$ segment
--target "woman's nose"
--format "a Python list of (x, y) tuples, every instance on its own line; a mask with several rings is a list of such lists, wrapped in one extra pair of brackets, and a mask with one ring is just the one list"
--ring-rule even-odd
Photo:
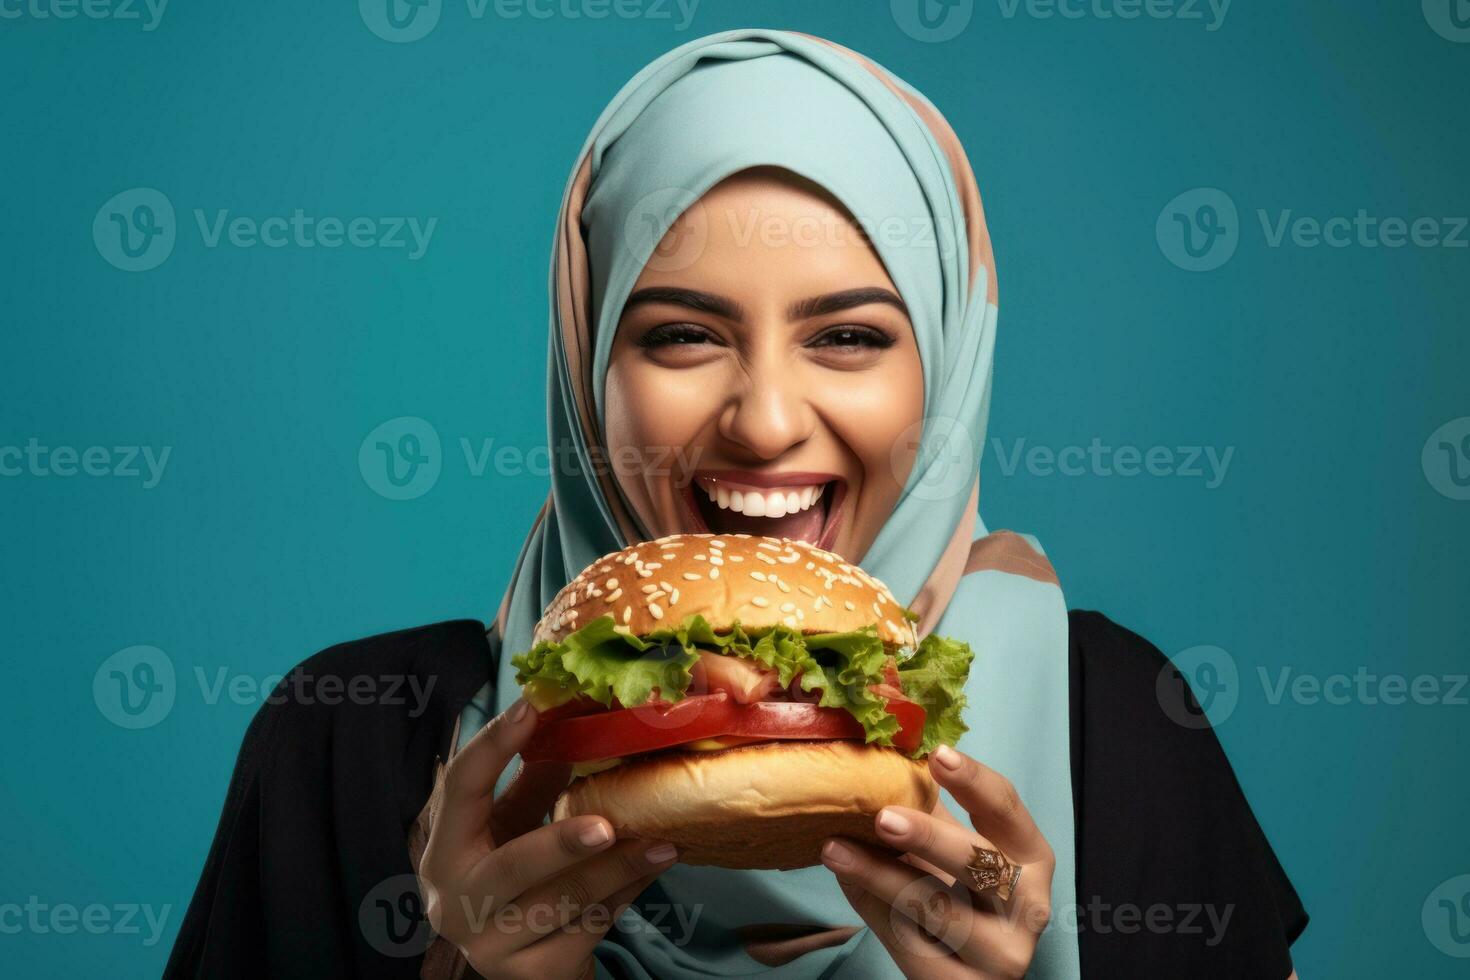
[(745, 388), (728, 403), (720, 419), (720, 432), (727, 439), (742, 446), (763, 460), (776, 459), (788, 450), (809, 438), (815, 425), (816, 415), (793, 372), (777, 367), (770, 371), (747, 376)]

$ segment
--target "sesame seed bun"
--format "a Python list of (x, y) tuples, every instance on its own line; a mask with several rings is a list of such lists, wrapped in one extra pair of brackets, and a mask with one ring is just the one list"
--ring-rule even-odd
[(556, 595), (534, 632), (532, 642), (558, 641), (600, 616), (611, 615), (616, 623), (638, 636), (677, 624), (691, 614), (700, 614), (719, 632), (737, 621), (749, 632), (782, 624), (805, 633), (845, 632), (876, 625), (879, 637), (891, 648), (918, 646), (913, 624), (904, 618), (903, 609), (885, 585), (842, 557), (800, 541), (740, 534), (689, 533), (669, 535), (603, 556), (582, 572)]
[(662, 752), (634, 759), (609, 770), (575, 780), (556, 802), (553, 819), (597, 813), (610, 821), (619, 837), (667, 841), (677, 846), (681, 863), (741, 869), (792, 869), (819, 864), (822, 842), (835, 834), (880, 845), (873, 819), (885, 805), (901, 805), (930, 813), (939, 793), (926, 765), (891, 749), (843, 741), (773, 741), (709, 752)]

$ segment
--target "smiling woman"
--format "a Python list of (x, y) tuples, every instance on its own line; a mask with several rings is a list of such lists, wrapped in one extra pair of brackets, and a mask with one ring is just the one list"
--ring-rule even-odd
[[(864, 555), (894, 508), (915, 458), (901, 437), (919, 424), (923, 410), (923, 369), (907, 307), (856, 220), (822, 187), (789, 171), (757, 166), (732, 175), (710, 191), (667, 232), (658, 250), (671, 252), (685, 235), (700, 234), (704, 243), (694, 260), (669, 269), (651, 261), (621, 311), (606, 383), (607, 441), (614, 456), (621, 447), (683, 446), (697, 467), (693, 473), (619, 473), (621, 487), (636, 511), (654, 515), (656, 534), (692, 529), (793, 538), (847, 555)], [(845, 233), (812, 240), (772, 231), (805, 227), (841, 228)]]
[[(241, 752), (219, 833), (170, 963), (170, 975), (709, 978), (1286, 977), (1306, 917), (1200, 708), (1166, 660), (1145, 641), (1095, 613), (1068, 613), (1056, 572), (1033, 538), (988, 529), (980, 519), (977, 447), (984, 441), (998, 313), (994, 261), (971, 165), (952, 130), (929, 101), (886, 70), (835, 43), (779, 30), (738, 30), (694, 40), (657, 60), (631, 79), (595, 125), (568, 179), (552, 251), (549, 440), (580, 463), (553, 471), (550, 493), (525, 542), (493, 623), (452, 622), (335, 646), (297, 669), (316, 677), (401, 673), (432, 693), (413, 715), (396, 705), (267, 703)], [(764, 818), (813, 783), (837, 798), (863, 764), (807, 770), (806, 787), (781, 783), (792, 771), (764, 762), (795, 733), (824, 746), (806, 759), (866, 758), (849, 741), (868, 745), (880, 729), (908, 752), (904, 775), (923, 774), (939, 792), (889, 804), (859, 828), (823, 820), (801, 859), (735, 862), (686, 824), (641, 840), (593, 788), (648, 773), (639, 757), (666, 750), (708, 753), (688, 773), (722, 772), (726, 780), (690, 794), (698, 776), (642, 781), (623, 801), (682, 796)], [(798, 593), (819, 609), (835, 578), (883, 583), (868, 622), (844, 623), (840, 638), (807, 622)], [(724, 602), (737, 575), (755, 610), (741, 623), (676, 621), (679, 585)], [(610, 473), (594, 458), (693, 461), (677, 473), (660, 466), (615, 466)], [(553, 805), (579, 764), (584, 811)], [(709, 709), (705, 729), (643, 731)], [(833, 691), (848, 691), (852, 718), (819, 713)], [(755, 566), (808, 561), (806, 581)], [(576, 613), (622, 601), (621, 622)], [(799, 664), (803, 679), (762, 674), (763, 666)], [(721, 822), (730, 839), (748, 838), (738, 819)], [(842, 673), (864, 649), (871, 670)], [(867, 608), (846, 600), (843, 613), (868, 621)], [(686, 697), (684, 679), (717, 688)], [(700, 670), (670, 675), (671, 657)]]

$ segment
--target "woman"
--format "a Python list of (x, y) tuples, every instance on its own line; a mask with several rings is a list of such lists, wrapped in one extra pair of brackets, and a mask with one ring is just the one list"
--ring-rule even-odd
[[(1052, 566), (1031, 540), (979, 524), (977, 458), (987, 417), (996, 317), (994, 265), (972, 172), (953, 132), (923, 96), (859, 55), (806, 34), (744, 29), (695, 40), (658, 59), (633, 78), (598, 120), (567, 186), (553, 253), (550, 440), (575, 449), (576, 468), (558, 468), (493, 625), (453, 622), (333, 647), (297, 668), (307, 678), (398, 675), (430, 693), (425, 704), (268, 704), (248, 732), (215, 844), (170, 962), (169, 975), (617, 977), (1291, 977), (1290, 946), (1307, 919), (1209, 730), (1152, 645), (1094, 613), (1067, 613)], [(929, 757), (942, 797), (932, 814), (890, 807), (875, 822), (889, 852), (833, 838), (820, 866), (787, 873), (685, 867), (662, 841), (622, 840), (596, 815), (545, 823), (549, 805), (568, 778), (566, 767), (510, 765), (534, 731), (536, 711), (519, 699), (509, 655), (524, 649), (548, 600), (586, 564), (635, 540), (705, 528), (817, 540), (881, 578), (920, 615), (919, 628), (965, 639), (979, 652), (967, 688), (970, 730), (953, 750)], [(997, 849), (1024, 869), (1010, 901), (966, 886), (974, 843)]]

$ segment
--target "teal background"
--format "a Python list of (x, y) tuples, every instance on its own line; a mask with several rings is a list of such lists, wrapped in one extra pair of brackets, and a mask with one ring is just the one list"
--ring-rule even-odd
[[(1462, 976), (1470, 945), (1437, 949), (1420, 917), (1432, 889), (1470, 870), (1465, 764), (1470, 707), (1272, 702), (1256, 673), (1464, 675), (1470, 648), (1470, 504), (1436, 491), (1420, 461), (1431, 431), (1470, 414), (1469, 249), (1269, 246), (1255, 212), (1416, 218), (1470, 215), (1464, 99), (1470, 49), (1431, 30), (1419, 4), (1236, 3), (1216, 31), (1198, 21), (1040, 18), (982, 1), (956, 38), (929, 44), (899, 30), (887, 4), (705, 0), (682, 32), (673, 18), (472, 17), (463, 0), (447, 0), (436, 28), (413, 44), (380, 40), (350, 3), (173, 3), (152, 30), (121, 20), (0, 18), (0, 445), (173, 447), (157, 488), (123, 477), (0, 476), (4, 537), (0, 792), (6, 802), (0, 903), (171, 905), (162, 938), (0, 927), (0, 956), (13, 976), (156, 975), (162, 967), (212, 836), (235, 753), (259, 697), (208, 699), (194, 673), (264, 682), (332, 642), (446, 618), (491, 616), (547, 484), (540, 474), (472, 475), (459, 440), (529, 450), (544, 440), (546, 277), (552, 224), (572, 158), (603, 105), (635, 70), (671, 46), (719, 29), (777, 25), (824, 35), (871, 56), (930, 96), (959, 132), (977, 172), (997, 253), (1002, 318), (990, 436), (1005, 446), (1134, 445), (1235, 447), (1226, 480), (1005, 472), (992, 443), (984, 452), (982, 510), (991, 526), (1034, 531), (1052, 554), (1072, 606), (1101, 609), (1174, 655), (1203, 644), (1227, 650), (1240, 680), (1218, 729), (1246, 793), (1313, 918), (1294, 950), (1302, 977)], [(403, 249), (205, 248), (192, 209), (236, 215), (413, 216), (438, 220), (427, 254), (411, 262)], [(1191, 274), (1168, 262), (1154, 235), (1165, 202), (1194, 187), (1220, 187), (1240, 209), (1239, 250), (1217, 271)], [(103, 261), (91, 233), (102, 203), (135, 186), (159, 189), (177, 209), (177, 245), (158, 269), (128, 274)], [(441, 478), (422, 497), (398, 502), (374, 492), (357, 461), (365, 435), (399, 415), (425, 418), (442, 439)], [(175, 706), (156, 726), (126, 731), (99, 709), (92, 680), (106, 657), (137, 644), (164, 650), (179, 679)]]

